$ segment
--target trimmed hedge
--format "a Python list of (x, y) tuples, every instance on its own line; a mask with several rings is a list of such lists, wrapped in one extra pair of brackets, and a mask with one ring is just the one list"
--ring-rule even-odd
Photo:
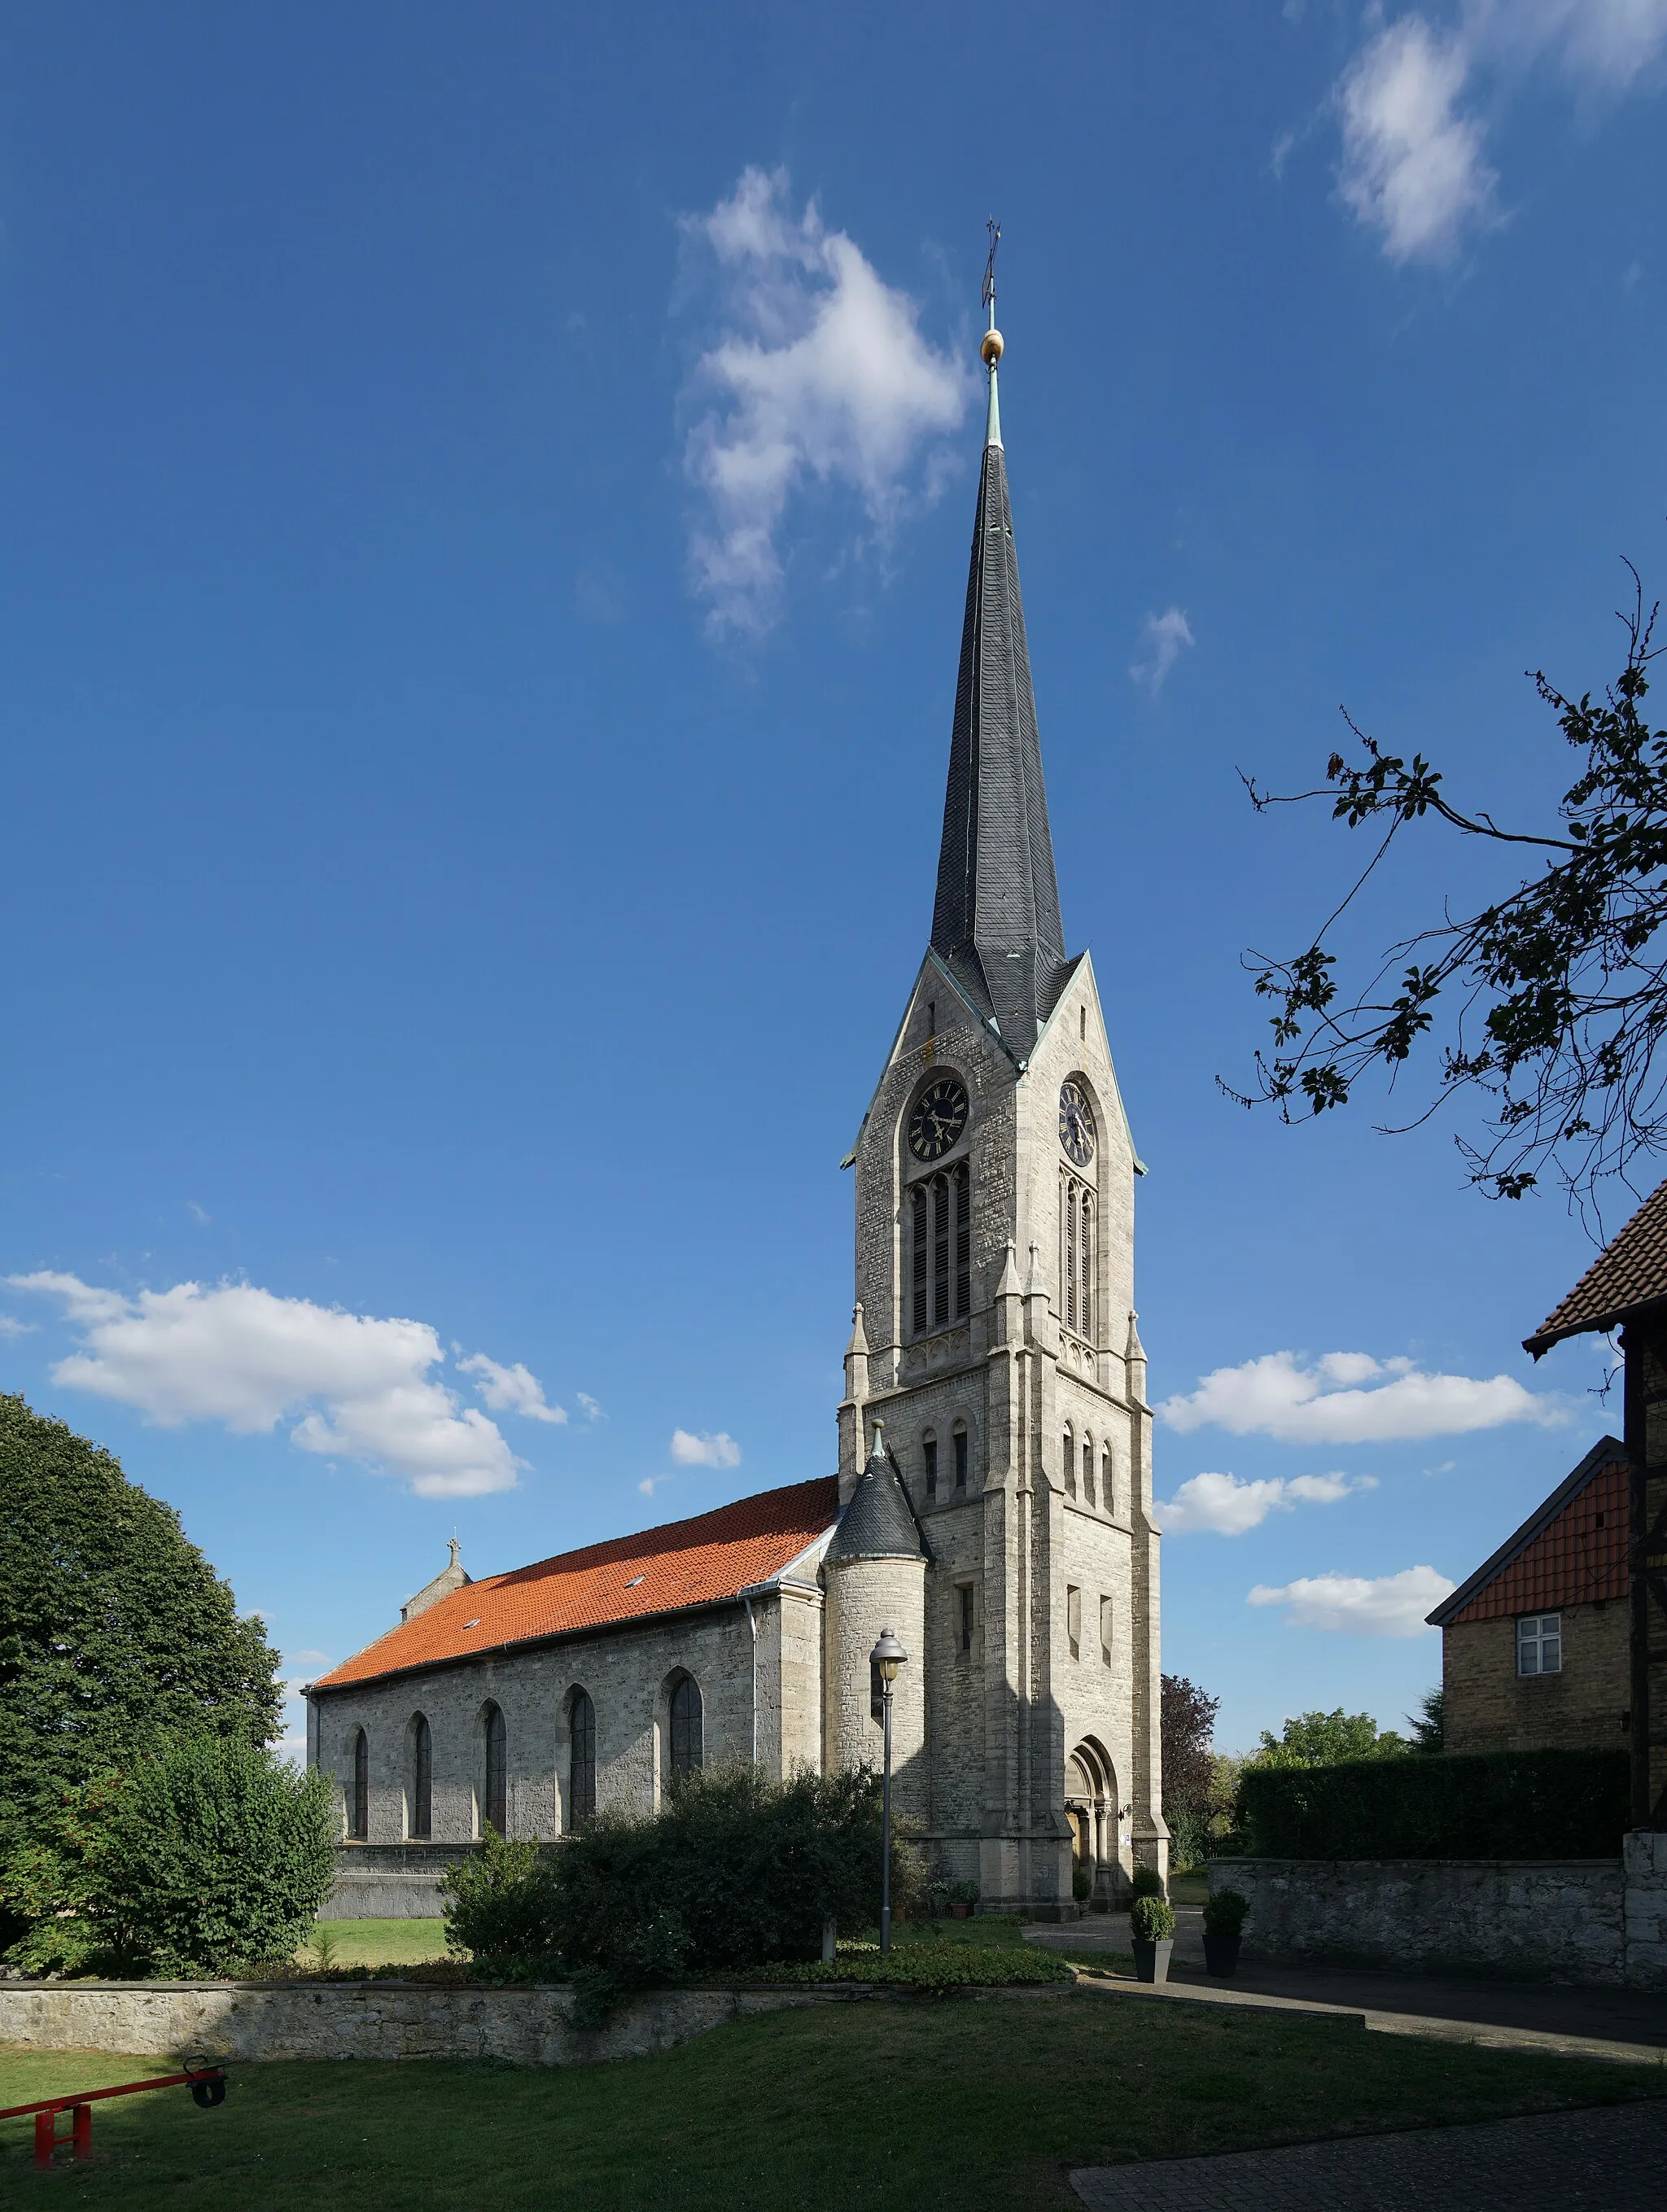
[(1025, 1948), (946, 1943), (897, 1946), (884, 1955), (875, 1947), (842, 1946), (831, 1965), (818, 1961), (788, 1961), (753, 1968), (746, 1978), (764, 1982), (889, 1984), (939, 1991), (964, 1987), (1034, 1986), (1074, 1982), (1074, 1970), (1060, 1958)]
[(1536, 1860), (1618, 1856), (1629, 1818), (1629, 1763), (1624, 1750), (1548, 1750), (1378, 1759), (1307, 1768), (1244, 1767), (1240, 1775), (1234, 1820), (1233, 1848), (1244, 1856), (1325, 1860), (1420, 1858)]

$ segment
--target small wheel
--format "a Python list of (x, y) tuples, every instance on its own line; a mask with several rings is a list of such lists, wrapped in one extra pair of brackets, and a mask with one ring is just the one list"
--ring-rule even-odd
[(224, 2101), (228, 2084), (222, 2075), (213, 2078), (193, 2081), (191, 2085), (191, 2092), (193, 2100), (199, 2108), (207, 2109), (217, 2106)]

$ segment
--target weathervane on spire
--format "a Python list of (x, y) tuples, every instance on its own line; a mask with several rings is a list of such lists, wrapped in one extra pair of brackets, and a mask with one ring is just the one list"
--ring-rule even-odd
[(988, 313), (988, 326), (980, 345), (981, 356), (989, 372), (989, 386), (985, 445), (1000, 447), (1001, 443), (997, 393), (996, 368), (1004, 350), (1004, 339), (995, 323), (995, 257), (1001, 237), (1001, 226), (993, 217), (986, 224), (990, 240), (983, 283), (982, 299)]

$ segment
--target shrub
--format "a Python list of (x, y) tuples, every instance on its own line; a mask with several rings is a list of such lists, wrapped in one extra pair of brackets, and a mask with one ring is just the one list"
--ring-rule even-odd
[(1086, 1901), (1092, 1896), (1094, 1884), (1094, 1875), (1092, 1869), (1083, 1864), (1075, 1864), (1073, 1870), (1073, 1895), (1076, 1901)]
[(1243, 1850), (1252, 1856), (1317, 1859), (1415, 1858), (1540, 1859), (1618, 1856), (1629, 1817), (1629, 1765), (1625, 1751), (1541, 1750), (1475, 1754), (1379, 1758), (1309, 1769), (1248, 1765), (1240, 1778), (1235, 1821)]
[(503, 1838), (489, 1822), (478, 1853), (447, 1869), (440, 1885), (447, 1945), (454, 1954), (468, 1953), (488, 1966), (538, 1958), (550, 1948), (547, 1881), (540, 1865), (539, 1846), (535, 1841)]
[(979, 1902), (981, 1894), (980, 1885), (976, 1881), (964, 1880), (956, 1882), (951, 1889), (950, 1895), (952, 1901), (975, 1905)]
[[(877, 1779), (865, 1771), (828, 1776), (804, 1773), (772, 1785), (753, 1768), (709, 1771), (679, 1781), (661, 1813), (647, 1818), (600, 1814), (551, 1853), (549, 1869), (549, 1946), (573, 1967), (599, 1966), (627, 1983), (672, 1978), (683, 1972), (721, 1972), (773, 1960), (819, 1957), (824, 1923), (830, 1917), (847, 1926), (875, 1921), (879, 1905), (880, 1793)], [(893, 1907), (906, 1910), (922, 1886), (917, 1855), (894, 1834), (891, 1886)]]
[(1131, 1898), (1135, 1900), (1146, 1898), (1163, 1898), (1165, 1894), (1164, 1882), (1155, 1869), (1145, 1866), (1135, 1868), (1131, 1882)]
[(1210, 1817), (1208, 1812), (1188, 1808), (1165, 1810), (1165, 1821), (1170, 1832), (1170, 1864), (1174, 1872), (1190, 1872), (1203, 1865), (1209, 1854), (1209, 1834)]
[(1250, 1909), (1249, 1900), (1240, 1893), (1229, 1888), (1213, 1893), (1207, 1899), (1202, 1911), (1205, 1933), (1214, 1936), (1237, 1937), (1241, 1935), (1244, 1923)]
[(1142, 1895), (1135, 1899), (1130, 1911), (1131, 1932), (1135, 1941), (1157, 1942), (1172, 1937), (1176, 1923), (1172, 1907), (1161, 1896)]
[(771, 1964), (751, 1971), (748, 1979), (814, 1983), (863, 1982), (900, 1984), (940, 1991), (959, 1987), (1037, 1985), (1074, 1980), (1074, 1970), (1057, 1956), (1026, 1947), (1000, 1948), (944, 1942), (916, 1946), (898, 1946), (885, 1955), (875, 1947), (843, 1947), (831, 1965), (817, 1960)]
[(331, 1794), (322, 1775), (300, 1772), (270, 1752), (234, 1741), (192, 1735), (141, 1755), (128, 1772), (89, 1794), (75, 1911), (90, 1948), (126, 1971), (174, 1978), (222, 1973), (292, 1954), (310, 1928), (334, 1878)]

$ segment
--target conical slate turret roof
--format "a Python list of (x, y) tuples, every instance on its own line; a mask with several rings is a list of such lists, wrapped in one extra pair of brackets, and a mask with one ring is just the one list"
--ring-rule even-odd
[(1062, 987), (1067, 967), (996, 395), (996, 370), (991, 363), (989, 412), (971, 551), (931, 942), (976, 1006), (995, 1019), (1004, 1041), (1022, 1057), (1028, 1054)]
[(895, 1462), (883, 1442), (881, 1426), (877, 1421), (873, 1449), (865, 1472), (837, 1525), (824, 1557), (828, 1562), (885, 1558), (924, 1559), (928, 1557), (906, 1490)]

